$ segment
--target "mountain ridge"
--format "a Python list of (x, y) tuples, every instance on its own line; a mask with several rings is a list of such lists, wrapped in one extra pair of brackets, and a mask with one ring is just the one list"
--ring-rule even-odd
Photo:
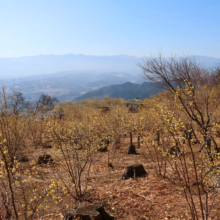
[[(87, 71), (99, 73), (104, 72), (125, 72), (133, 74), (141, 73), (141, 69), (136, 65), (145, 59), (150, 57), (139, 57), (127, 55), (103, 56), (98, 56), (79, 54), (74, 54), (56, 55), (50, 54), (52, 55), (46, 55), (26, 56), (10, 58), (0, 58), (0, 79), (9, 79), (22, 77), (26, 77), (36, 75), (51, 74), (56, 72), (69, 71), (80, 71), (87, 72)], [(219, 63), (220, 63), (220, 58), (217, 58), (205, 56), (189, 56), (191, 58), (195, 58), (199, 62), (203, 63), (205, 67), (210, 67)]]
[[(106, 56), (100, 56), (67, 54), (65, 55), (50, 55), (28, 56), (17, 58), (0, 58), (0, 83), (9, 87), (14, 88), (18, 91), (23, 92), (26, 98), (31, 101), (35, 100), (43, 93), (48, 95), (55, 96), (62, 101), (69, 100), (73, 100), (82, 95), (93, 90), (112, 85), (122, 84), (126, 82), (142, 83), (144, 81), (141, 68), (137, 66), (137, 63), (141, 63), (143, 61), (143, 57), (138, 57), (126, 55)], [(204, 56), (190, 56), (189, 58), (194, 59), (202, 65), (206, 67), (211, 67), (220, 63), (220, 58), (216, 58)], [(120, 94), (125, 98), (125, 92), (114, 91), (110, 96), (119, 96)], [(127, 95), (132, 93), (127, 90)], [(4, 76), (8, 79), (3, 80)]]
[(74, 101), (81, 101), (85, 99), (91, 99), (95, 97), (102, 99), (106, 96), (110, 97), (111, 98), (122, 98), (126, 100), (131, 99), (137, 98), (137, 97), (141, 99), (147, 98), (161, 91), (162, 91), (162, 89), (155, 87), (153, 83), (151, 82), (144, 82), (140, 84), (138, 84), (130, 82), (124, 82), (126, 83), (116, 85), (112, 85), (104, 87), (99, 88), (101, 89), (90, 91), (74, 99)]
[(29, 76), (44, 74), (50, 74), (54, 72), (65, 71), (82, 71), (104, 72), (127, 72), (129, 73), (140, 72), (140, 68), (135, 65), (139, 62), (139, 58), (129, 56), (125, 57), (117, 56), (96, 56), (78, 55), (70, 54), (68, 55), (53, 55), (29, 56), (14, 58), (0, 58), (0, 64), (1, 68), (0, 71), (0, 75), (1, 79), (6, 78), (15, 78)]

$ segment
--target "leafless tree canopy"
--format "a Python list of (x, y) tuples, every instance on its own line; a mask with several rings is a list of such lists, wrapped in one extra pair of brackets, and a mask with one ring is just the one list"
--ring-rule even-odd
[(175, 86), (179, 86), (181, 88), (185, 85), (184, 81), (191, 82), (192, 86), (200, 86), (208, 83), (212, 84), (216, 82), (216, 74), (219, 70), (219, 67), (214, 70), (210, 70), (203, 67), (194, 60), (187, 57), (179, 57), (163, 58), (161, 54), (157, 57), (153, 57), (150, 59), (147, 58), (142, 61), (144, 62), (137, 64), (143, 71), (145, 79), (149, 80), (155, 83), (158, 87), (175, 91)]
[(59, 102), (57, 98), (55, 97), (50, 96), (48, 95), (42, 94), (37, 101), (35, 105), (35, 108), (34, 112), (38, 112), (44, 108), (47, 107), (52, 107)]
[[(215, 146), (215, 150), (219, 153), (219, 148), (211, 133), (210, 128), (214, 122), (213, 114), (218, 108), (220, 104), (220, 85), (219, 81), (220, 77), (220, 69), (218, 66), (212, 69), (205, 68), (198, 64), (195, 60), (184, 57), (179, 57), (163, 58), (160, 53), (159, 56), (148, 59), (143, 60), (143, 62), (137, 65), (143, 70), (144, 78), (152, 81), (161, 88), (167, 89), (171, 91), (177, 97), (179, 106), (182, 106), (182, 110), (188, 117), (190, 124), (193, 121), (200, 127), (201, 131), (201, 135), (203, 135), (204, 141), (205, 144), (201, 146), (206, 146), (206, 150), (209, 157), (212, 162), (213, 158), (210, 153), (211, 146), (209, 141), (211, 138)], [(190, 91), (190, 93), (184, 90), (187, 86)], [(179, 92), (177, 91), (179, 86)]]

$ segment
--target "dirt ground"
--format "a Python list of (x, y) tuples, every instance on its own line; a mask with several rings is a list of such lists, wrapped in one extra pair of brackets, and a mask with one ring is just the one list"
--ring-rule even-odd
[[(157, 175), (149, 162), (143, 157), (142, 153), (147, 153), (143, 145), (138, 150), (137, 146), (136, 137), (134, 139), (134, 144), (136, 147), (137, 155), (128, 155), (127, 153), (129, 145), (129, 138), (127, 137), (122, 142), (120, 149), (117, 148), (113, 162), (113, 168), (107, 166), (108, 152), (98, 152), (94, 159), (89, 179), (89, 189), (90, 193), (88, 197), (89, 201), (95, 203), (103, 203), (107, 212), (119, 220), (141, 220), (180, 219), (184, 219), (186, 220), (191, 219), (189, 209), (183, 193), (176, 189), (176, 187), (166, 179)], [(138, 163), (143, 165), (147, 173), (148, 173), (146, 177), (142, 178), (123, 180), (121, 178), (125, 171), (127, 166)], [(37, 184), (46, 182), (51, 180), (53, 174), (48, 166), (46, 167), (38, 167), (42, 176), (36, 179)], [(54, 155), (54, 148), (49, 149), (37, 149), (30, 152), (31, 156), (36, 158), (43, 153)], [(220, 207), (214, 211), (210, 217), (210, 219), (220, 219)], [(42, 219), (61, 219), (63, 218), (61, 214), (57, 213), (57, 215), (50, 215)]]

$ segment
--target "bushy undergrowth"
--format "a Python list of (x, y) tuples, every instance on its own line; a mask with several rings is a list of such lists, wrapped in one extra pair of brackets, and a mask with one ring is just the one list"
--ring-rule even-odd
[[(220, 163), (218, 150), (220, 127), (218, 121), (220, 110), (214, 101), (218, 90), (214, 88), (210, 89), (205, 85), (199, 85), (196, 91), (189, 81), (185, 81), (185, 85), (173, 92), (164, 92), (142, 102), (146, 105), (136, 113), (129, 113), (128, 109), (124, 104), (124, 100), (119, 99), (87, 100), (80, 103), (66, 102), (56, 105), (54, 113), (43, 120), (39, 120), (36, 114), (26, 114), (25, 118), (20, 114), (10, 114), (10, 109), (5, 108), (7, 100), (3, 97), (1, 105), (0, 126), (0, 216), (6, 219), (38, 219), (53, 211), (54, 207), (64, 214), (70, 209), (86, 201), (91, 190), (89, 177), (95, 157), (100, 150), (110, 143), (108, 147), (108, 158), (106, 165), (114, 164), (114, 157), (124, 137), (129, 133), (140, 136), (142, 145), (145, 152), (143, 156), (151, 163), (155, 170), (155, 175), (159, 175), (171, 181), (176, 188), (183, 192), (193, 219), (207, 219), (211, 212), (219, 203), (219, 181)], [(47, 165), (55, 176), (46, 185), (36, 179), (39, 174), (37, 159), (26, 162), (21, 162), (27, 152), (36, 150), (41, 147), (45, 147), (48, 143), (52, 144), (54, 149), (53, 162)], [(104, 112), (100, 107), (108, 107), (110, 111)], [(206, 98), (206, 102), (201, 102), (201, 97)], [(185, 108), (191, 113), (189, 118)], [(206, 113), (207, 103), (210, 111)], [(180, 102), (184, 100), (185, 106)], [(194, 118), (198, 118), (199, 124)], [(169, 149), (173, 146), (174, 151)], [(199, 110), (195, 108), (199, 105)], [(204, 123), (200, 126), (199, 122)]]

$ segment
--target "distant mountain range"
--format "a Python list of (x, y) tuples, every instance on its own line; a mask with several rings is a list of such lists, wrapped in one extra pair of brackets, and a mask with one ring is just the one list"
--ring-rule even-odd
[[(37, 56), (14, 58), (0, 58), (0, 84), (8, 86), (8, 92), (14, 89), (24, 93), (25, 98), (31, 101), (35, 101), (42, 93), (49, 95), (56, 96), (60, 101), (80, 99), (91, 96), (92, 97), (95, 93), (99, 98), (108, 95), (111, 97), (123, 97), (126, 99), (132, 97), (140, 96), (138, 92), (133, 92), (141, 88), (135, 88), (129, 92), (125, 84), (120, 90), (116, 85), (115, 91), (105, 92), (106, 88), (100, 91), (99, 89), (106, 86), (123, 84), (127, 82), (137, 83), (134, 85), (141, 87), (141, 85), (136, 85), (144, 82), (141, 69), (136, 65), (142, 62), (144, 58), (138, 58), (134, 56), (121, 55), (117, 56), (94, 56), (67, 54), (67, 55), (41, 55)], [(195, 60), (205, 67), (211, 67), (220, 63), (220, 58), (216, 58), (201, 56), (194, 56)], [(92, 93), (90, 92), (94, 90), (99, 90)]]
[(80, 55), (68, 54), (66, 55), (49, 55), (29, 56), (14, 58), (0, 58), (0, 79), (9, 79), (23, 77), (28, 77), (36, 75), (48, 74), (58, 72), (74, 71), (79, 73), (80, 72), (98, 73), (109, 72), (119, 72), (136, 73), (140, 72), (140, 68), (135, 65), (143, 59), (132, 56), (123, 55), (115, 56), (96, 56)]
[[(66, 54), (68, 55), (50, 55), (28, 56), (21, 57), (15, 58), (0, 58), (0, 79), (15, 79), (23, 77), (31, 77), (35, 75), (40, 75), (53, 73), (58, 72), (74, 71), (78, 73), (83, 72), (93, 73), (116, 72), (124, 72), (132, 74), (136, 74), (141, 72), (141, 69), (136, 64), (142, 62), (144, 57), (139, 57), (123, 55), (113, 56), (97, 56)], [(203, 56), (191, 56), (191, 58), (195, 58), (195, 60), (199, 62), (206, 67), (210, 67), (220, 62), (220, 58), (215, 58)]]

